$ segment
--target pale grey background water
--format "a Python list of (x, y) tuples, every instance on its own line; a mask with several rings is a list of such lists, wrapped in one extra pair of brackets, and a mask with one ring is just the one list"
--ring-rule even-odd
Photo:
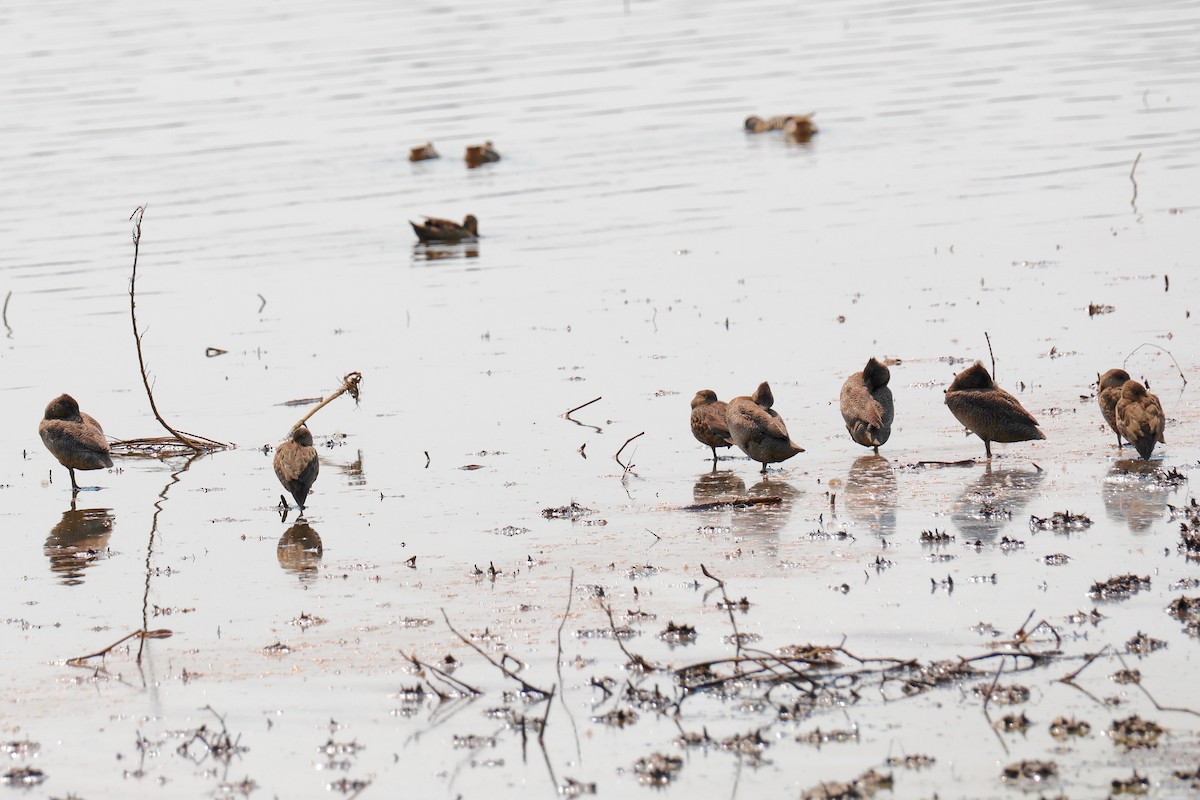
[[(1010, 633), (1034, 607), (1049, 620), (1090, 605), (1086, 587), (1119, 571), (1153, 572), (1153, 589), (1119, 605), (1070, 652), (1090, 652), (1144, 630), (1172, 644), (1140, 666), (1161, 703), (1200, 706), (1191, 681), (1196, 646), (1164, 612), (1171, 582), (1198, 572), (1174, 552), (1177, 537), (1161, 503), (1186, 499), (1110, 473), (1115, 454), (1086, 384), (1144, 341), (1169, 348), (1196, 384), (1197, 170), (1200, 9), (1193, 3), (884, 3), (632, 2), (417, 5), (30, 3), (1, 8), (0, 292), (12, 291), (0, 357), (8, 413), (0, 420), (0, 477), (9, 544), (3, 566), (3, 736), (41, 742), (42, 797), (200, 796), (249, 775), (263, 796), (324, 796), (337, 778), (373, 779), (371, 794), (526, 796), (555, 790), (539, 754), (522, 763), (518, 736), (504, 732), (495, 751), (453, 750), (452, 735), (493, 733), (502, 680), (444, 629), (439, 606), (464, 630), (494, 630), (541, 684), (554, 683), (554, 638), (569, 582), (604, 585), (615, 605), (658, 613), (632, 646), (676, 665), (728, 653), (726, 618), (691, 585), (704, 562), (758, 604), (741, 622), (766, 647), (842, 640), (863, 654), (928, 658), (981, 653), (980, 621)], [(1087, 717), (1097, 729), (1136, 710), (1175, 730), (1167, 752), (1125, 757), (1098, 735), (1057, 754), (1069, 794), (1095, 795), (1136, 766), (1176, 793), (1167, 768), (1196, 747), (1194, 718), (1156, 713), (1142, 700), (1110, 712), (1052, 681), (1074, 664), (1041, 673), (1029, 713), (1042, 727), (1002, 749), (971, 698), (953, 689), (769, 729), (768, 765), (750, 769), (723, 752), (689, 757), (676, 790), (694, 794), (794, 796), (823, 779), (847, 779), (900, 750), (937, 756), (933, 771), (897, 774), (898, 796), (1008, 796), (999, 767), (1055, 748), (1043, 725), (1062, 712)], [(129, 213), (146, 202), (138, 308), (161, 409), (184, 429), (238, 443), (239, 449), (197, 461), (169, 491), (151, 561), (151, 603), (184, 612), (150, 620), (176, 636), (150, 643), (144, 673), (123, 652), (109, 657), (107, 679), (63, 664), (140, 627), (152, 506), (178, 464), (122, 460), (114, 473), (88, 473), (78, 507), (111, 510), (108, 552), (66, 583), (45, 549), (69, 504), (66, 475), (37, 441), (36, 421), (49, 398), (68, 390), (117, 437), (157, 434), (139, 386), (128, 321)], [(939, 358), (988, 358), (984, 330), (995, 345), (999, 377), (1042, 421), (1047, 441), (1006, 447), (992, 470), (886, 471), (864, 484), (835, 405), (839, 383), (871, 355), (896, 357), (897, 429), (884, 453), (894, 465), (981, 456), (940, 402), (956, 368)], [(696, 388), (743, 394), (770, 378), (779, 410), (806, 451), (770, 479), (789, 499), (781, 511), (690, 516), (666, 509), (692, 501), (707, 466), (684, 421)], [(675, 724), (649, 715), (622, 732), (590, 724), (591, 676), (618, 675), (623, 657), (611, 642), (568, 638), (566, 654), (597, 661), (566, 672), (566, 697), (584, 736), (580, 756), (562, 710), (550, 717), (554, 773), (596, 782), (606, 796), (643, 792), (628, 771), (636, 757), (674, 749)], [(330, 391), (353, 368), (365, 373), (362, 407), (343, 399), (313, 420), (316, 435), (345, 434), (325, 457), (309, 516), (325, 547), (318, 573), (300, 581), (276, 559), (278, 486), (260, 446), (278, 441), (300, 412), (278, 404)], [(397, 715), (396, 691), (414, 682), (398, 652), (455, 653), (489, 696), (453, 715)], [(1161, 464), (1186, 470), (1200, 459), (1197, 404), (1162, 353), (1146, 347), (1127, 366), (1160, 393), (1171, 421)], [(211, 704), (250, 749), (222, 775), (181, 759), (169, 734), (212, 721)], [(482, 221), (478, 250), (429, 261), (405, 220), (473, 213)], [(935, 526), (965, 537), (1019, 535), (1024, 552), (960, 551), (950, 564), (930, 564), (916, 536)], [(741, 132), (745, 115), (814, 112), (822, 132), (807, 146)], [(762, 715), (695, 701), (684, 727), (725, 735), (761, 727)], [(1068, 508), (1090, 514), (1098, 525), (1072, 537), (1027, 533), (1025, 518)], [(815, 750), (791, 740), (795, 731), (859, 724), (863, 742)], [(541, 520), (538, 509), (575, 500), (601, 511), (604, 528)], [(332, 738), (366, 745), (346, 770), (320, 769), (331, 717), (343, 726)], [(834, 479), (849, 543), (815, 539)], [(697, 625), (701, 643), (672, 653), (652, 637), (671, 619)], [(979, 528), (980, 488), (1014, 510), (1011, 526)], [(468, 172), (461, 150), (491, 138), (505, 160)], [(578, 594), (566, 631), (606, 625), (595, 603)], [(626, 482), (610, 454), (641, 430)], [(430, 139), (444, 158), (413, 166), (407, 148)], [(560, 412), (601, 394), (605, 399), (577, 415), (600, 432), (559, 419)], [(330, 621), (304, 633), (287, 623), (305, 610)], [(894, 569), (865, 573), (884, 537)], [(469, 574), (491, 561), (508, 573), (492, 584)], [(1107, 697), (1110, 666), (1094, 668), (1092, 691)], [(722, 462), (753, 489), (754, 465)], [(928, 588), (949, 572), (957, 582), (952, 597)], [(1075, 561), (1053, 570), (1040, 557), (1061, 550)], [(260, 651), (279, 639), (297, 649), (281, 658)], [(662, 571), (633, 581), (627, 570), (648, 563)], [(162, 743), (138, 762), (137, 736)], [(1090, 302), (1115, 305), (1115, 313), (1088, 318)], [(531, 529), (511, 539), (491, 532), (509, 524)], [(432, 627), (405, 628), (403, 617), (431, 617)]]

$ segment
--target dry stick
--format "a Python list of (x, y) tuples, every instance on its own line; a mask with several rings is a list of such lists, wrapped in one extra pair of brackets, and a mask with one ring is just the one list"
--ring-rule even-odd
[(602, 603), (601, 605), (609, 620), (614, 640), (628, 660), (630, 664), (637, 665), (647, 671), (653, 671), (658, 668), (646, 661), (643, 657), (631, 653), (625, 646), (618, 632), (612, 611), (611, 606)]
[(447, 625), (451, 632), (509, 678), (521, 684), (523, 691), (539, 694), (544, 698), (549, 696), (548, 692), (533, 686), (491, 657), (478, 646), (454, 628), (450, 622), (447, 614), (443, 608), (439, 608)]
[(996, 371), (994, 353), (992, 349), (992, 346), (988, 332), (985, 331), (985, 338), (987, 342), (991, 359), (992, 371), (992, 377), (994, 381), (996, 375)]
[(203, 438), (186, 436), (170, 426), (158, 411), (149, 381), (142, 349), (143, 333), (139, 333), (136, 317), (136, 299), (135, 294), (142, 219), (144, 215), (145, 204), (136, 208), (130, 218), (134, 223), (132, 237), (134, 248), (131, 276), (129, 287), (131, 319), (140, 372), (152, 412), (158, 421), (177, 441), (198, 453), (208, 450), (228, 447), (228, 445)]
[(621, 454), (627, 445), (636, 439), (644, 435), (644, 431), (633, 436), (626, 440), (614, 456), (614, 458), (618, 464), (622, 466), (627, 473), (631, 467), (621, 462), (620, 457)]
[(338, 397), (348, 391), (357, 403), (359, 399), (359, 385), (362, 379), (362, 373), (353, 371), (343, 376), (341, 386), (312, 409), (289, 429), (289, 435), (304, 424), (321, 409)]
[(70, 658), (66, 663), (71, 666), (84, 666), (86, 661), (96, 657), (102, 657), (123, 643), (132, 638), (139, 637), (143, 640), (147, 638), (168, 638), (174, 634), (170, 629), (158, 629), (150, 631), (142, 629), (131, 633), (99, 651), (87, 655)]
[(452, 676), (448, 673), (431, 664), (421, 661), (414, 655), (410, 655), (401, 650), (400, 654), (417, 668), (422, 669), (426, 669), (434, 673), (446, 682), (456, 687), (459, 691), (471, 696), (480, 696), (484, 693), (476, 688)]
[(717, 510), (727, 508), (742, 508), (766, 505), (780, 505), (783, 499), (779, 496), (765, 496), (763, 497), (744, 497), (718, 501), (709, 501), (678, 507), (683, 511), (698, 511)]
[(1131, 200), (1131, 206), (1134, 212), (1137, 213), (1137, 209), (1136, 202), (1138, 194), (1138, 186), (1135, 177), (1135, 172), (1143, 153), (1139, 152), (1136, 157), (1129, 175), (1131, 182), (1133, 185), (1133, 192)]
[[(703, 575), (716, 582), (721, 591), (726, 609), (729, 615), (731, 626), (734, 632), (735, 654), (740, 657), (742, 652), (742, 639), (734, 616), (733, 607), (725, 591), (725, 585), (724, 581), (711, 574), (702, 562), (700, 566)], [(740, 669), (740, 665), (736, 665)]]
[(7, 321), (7, 309), (13, 292), (10, 289), (6, 295), (3, 307), (2, 316), (4, 327), (6, 328), (9, 338), (11, 338), (12, 330)]
[(601, 395), (591, 400), (586, 402), (567, 411), (561, 415), (564, 418), (569, 418), (572, 413), (588, 406), (601, 400)]
[(1122, 368), (1124, 368), (1130, 358), (1139, 350), (1144, 347), (1149, 346), (1154, 347), (1167, 354), (1175, 365), (1178, 372), (1185, 386), (1188, 382), (1182, 370), (1177, 361), (1171, 352), (1154, 343), (1142, 343), (1127, 355), (1122, 363)]
[[(1138, 687), (1147, 697), (1157, 710), (1167, 712), (1176, 712), (1192, 714), (1196, 716), (1200, 716), (1200, 712), (1186, 707), (1178, 707), (1162, 706), (1150, 693), (1144, 686), (1140, 678), (1135, 682)], [(1126, 671), (1130, 670), (1119, 652), (1114, 651), (1114, 653)]]
[[(561, 671), (563, 658), (562, 634), (573, 603), (574, 569), (572, 566), (570, 575), (567, 604), (562, 616), (557, 632), (557, 643), (556, 670), (559, 680), (559, 685), (564, 687), (564, 695), (566, 685)], [(574, 732), (577, 750), (577, 759), (582, 760), (581, 746), (576, 723), (569, 707), (566, 703), (564, 697), (559, 695), (560, 702), (567, 714)]]

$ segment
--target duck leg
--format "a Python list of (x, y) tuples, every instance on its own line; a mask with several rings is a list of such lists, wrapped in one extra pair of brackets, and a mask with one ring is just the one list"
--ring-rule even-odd
[(990, 441), (984, 438), (985, 446), (986, 456), (989, 461), (992, 457), (992, 454), (990, 446)]
[(74, 469), (69, 467), (68, 467), (72, 488), (72, 492), (73, 496), (78, 493), (79, 489), (75, 477)]

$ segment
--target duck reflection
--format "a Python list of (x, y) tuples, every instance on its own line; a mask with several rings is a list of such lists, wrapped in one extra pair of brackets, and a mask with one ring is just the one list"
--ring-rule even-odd
[(443, 242), (433, 242), (426, 244), (419, 243), (413, 245), (412, 263), (441, 261), (448, 260), (478, 258), (480, 253), (479, 245), (477, 241), (459, 243)]
[(693, 486), (693, 495), (695, 503), (712, 502), (746, 496), (746, 487), (744, 482), (733, 470), (724, 470), (701, 474)]
[(44, 547), (45, 555), (49, 558), (51, 571), (59, 576), (65, 585), (83, 584), (84, 570), (108, 556), (108, 545), (115, 519), (111, 509), (101, 508), (77, 509), (73, 501), (70, 510), (63, 513), (62, 518), (51, 530)]
[(966, 487), (959, 497), (951, 517), (965, 539), (973, 540), (992, 541), (1003, 528), (1012, 520), (1019, 517), (1022, 510), (1033, 498), (1046, 473), (1035, 469), (1022, 469), (995, 467), (988, 463), (983, 474)]
[(277, 556), (280, 566), (286, 572), (298, 575), (301, 580), (310, 580), (316, 577), (323, 552), (322, 540), (317, 532), (306, 522), (297, 522), (287, 529), (277, 544)]
[(872, 454), (857, 457), (851, 467), (842, 492), (843, 507), (854, 522), (868, 526), (874, 532), (890, 536), (896, 531), (897, 478), (891, 464), (886, 457)]
[(353, 486), (361, 486), (366, 485), (366, 481), (363, 469), (363, 457), (362, 450), (359, 449), (355, 460), (347, 464), (337, 464), (334, 466), (346, 476), (348, 485)]
[(1106, 512), (1110, 519), (1126, 524), (1132, 533), (1144, 533), (1163, 516), (1169, 491), (1156, 480), (1157, 467), (1154, 463), (1135, 459), (1124, 459), (1116, 461), (1104, 479), (1102, 494)]
[(788, 522), (795, 499), (801, 495), (801, 491), (784, 481), (778, 479), (770, 480), (765, 478), (750, 488), (747, 493), (750, 497), (781, 497), (781, 503), (777, 505), (750, 506), (733, 510), (731, 526), (736, 535), (748, 534), (776, 536)]

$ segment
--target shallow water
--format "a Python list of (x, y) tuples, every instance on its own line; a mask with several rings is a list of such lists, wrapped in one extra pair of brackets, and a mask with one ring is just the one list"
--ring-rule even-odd
[[(1200, 460), (1199, 409), (1162, 346), (1196, 383), (1196, 204), (1200, 12), (1190, 3), (1135, 9), (1095, 3), (630, 3), (297, 6), (16, 4), (0, 12), (10, 46), (4, 60), (0, 292), (6, 292), (0, 510), (10, 530), (0, 663), (4, 738), (38, 743), (36, 797), (223, 796), (250, 778), (258, 796), (320, 796), (341, 779), (371, 782), (363, 795), (547, 796), (572, 777), (609, 796), (641, 792), (633, 762), (656, 751), (685, 758), (674, 788), (702, 796), (792, 795), (917, 752), (937, 759), (928, 770), (895, 769), (896, 796), (1021, 796), (1000, 770), (1023, 759), (1055, 759), (1061, 775), (1046, 791), (1093, 797), (1136, 770), (1164, 797), (1187, 791), (1171, 771), (1194, 763), (1196, 715), (1156, 710), (1141, 691), (1108, 680), (1122, 664), (1106, 654), (1071, 687), (1056, 680), (1142, 631), (1170, 645), (1145, 658), (1123, 656), (1161, 706), (1200, 708), (1192, 672), (1197, 644), (1164, 609), (1200, 569), (1177, 551), (1179, 523), (1166, 512), (1192, 495), (1128, 471), (1087, 385), (1145, 341), (1125, 366), (1161, 396), (1170, 424), (1154, 465), (1186, 474)], [(735, 621), (761, 648), (838, 643), (859, 657), (935, 660), (977, 656), (1043, 617), (1062, 634), (1065, 658), (998, 680), (1031, 686), (1029, 733), (993, 735), (973, 688), (994, 675), (900, 699), (887, 686), (787, 722), (752, 689), (730, 700), (693, 695), (673, 718), (647, 710), (621, 730), (591, 720), (631, 704), (590, 685), (606, 676), (678, 697), (672, 674), (629, 675), (595, 588), (619, 616), (640, 608), (630, 651), (675, 668), (733, 654), (731, 622), (701, 564), (753, 605)], [(239, 446), (192, 462), (120, 459), (113, 471), (79, 474), (88, 490), (71, 507), (68, 477), (37, 440), (36, 422), (46, 401), (67, 390), (117, 438), (159, 434), (140, 385), (129, 322), (130, 211), (145, 202), (137, 307), (159, 407), (176, 426)], [(722, 459), (715, 474), (685, 424), (692, 393), (745, 394), (766, 378), (803, 453), (762, 478), (747, 459)], [(976, 357), (990, 364), (989, 333), (999, 379), (1040, 419), (1047, 440), (999, 447), (990, 467), (941, 403), (953, 374)], [(269, 452), (304, 410), (281, 404), (330, 392), (350, 369), (364, 373), (362, 404), (341, 397), (311, 421), (323, 458), (305, 529), (280, 520)], [(892, 357), (897, 424), (880, 462), (848, 440), (835, 402), (841, 382), (871, 355)], [(530, 684), (557, 688), (542, 751), (492, 711), (517, 687), (450, 632), (453, 627), (525, 663)], [(405, 702), (401, 690), (424, 684), (404, 655), (434, 663), (452, 653), (479, 700)], [(475, 245), (419, 247), (406, 219), (477, 214), (484, 237)], [(805, 145), (741, 131), (744, 116), (815, 111), (822, 132)], [(1069, 624), (1066, 614), (1092, 609), (1091, 584), (1125, 572), (1151, 576), (1151, 589), (1100, 607), (1099, 624)], [(760, 731), (764, 760), (678, 747), (680, 730), (720, 737)], [(1158, 748), (1128, 751), (1108, 740), (1110, 722), (1136, 713), (1170, 730)], [(679, 507), (736, 493), (781, 496), (778, 507), (685, 513)], [(145, 626), (174, 635), (119, 648), (87, 669), (66, 664)], [(186, 733), (219, 730), (218, 713), (244, 751), (222, 761)], [(1068, 534), (1030, 530), (1027, 519), (1070, 509), (1096, 524)], [(1060, 744), (1047, 728), (1061, 714), (1090, 721), (1092, 734)], [(467, 171), (464, 146), (492, 139), (504, 160)], [(816, 729), (858, 729), (857, 741), (813, 747), (795, 738)], [(671, 621), (697, 627), (697, 643), (673, 649), (656, 637)], [(578, 521), (542, 518), (541, 509), (576, 501), (597, 513)], [(444, 157), (410, 165), (407, 149), (430, 139)], [(919, 544), (923, 529), (956, 537), (940, 549)], [(972, 467), (915, 468), (916, 462), (969, 459)]]

